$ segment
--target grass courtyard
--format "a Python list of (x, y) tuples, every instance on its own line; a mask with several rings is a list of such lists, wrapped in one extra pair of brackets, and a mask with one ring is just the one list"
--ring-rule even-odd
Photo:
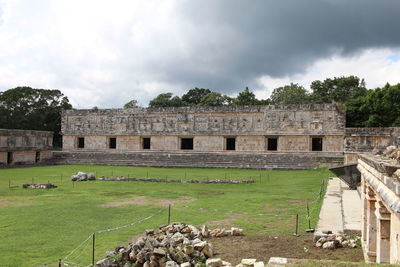
[[(317, 198), (321, 189), (321, 182), (332, 175), (327, 169), (299, 171), (269, 171), (234, 169), (177, 169), (111, 166), (76, 165), (0, 169), (0, 266), (54, 266), (94, 232), (128, 224), (149, 216), (161, 212), (145, 222), (113, 231), (96, 234), (95, 256), (97, 260), (103, 258), (107, 250), (113, 250), (115, 246), (127, 244), (128, 240), (148, 229), (167, 223), (168, 217), (168, 205), (171, 204), (171, 221), (181, 221), (199, 226), (205, 223), (214, 226), (234, 226), (243, 228), (247, 236), (259, 236), (265, 234), (291, 235), (295, 229), (295, 214), (299, 214), (300, 221), (299, 230), (302, 234), (308, 226), (306, 218), (306, 204), (310, 203), (311, 217), (311, 226), (315, 227), (321, 203)], [(70, 176), (78, 171), (92, 172), (99, 176), (116, 176), (171, 179), (255, 179), (255, 184), (211, 184), (128, 182), (109, 181), (71, 182)], [(92, 241), (89, 239), (67, 259), (85, 266), (91, 264)], [(23, 189), (21, 184), (32, 183), (52, 183), (58, 185), (57, 189)]]

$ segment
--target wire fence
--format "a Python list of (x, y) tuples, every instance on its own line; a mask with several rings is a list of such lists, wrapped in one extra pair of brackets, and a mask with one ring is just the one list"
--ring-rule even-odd
[[(96, 235), (100, 234), (119, 230), (136, 225), (149, 220), (165, 211), (165, 209), (161, 209), (156, 212), (146, 217), (136, 221), (120, 226), (105, 229), (96, 231), (90, 235), (81, 243), (63, 258), (59, 259), (58, 266), (79, 266), (77, 267), (86, 266), (94, 266), (95, 260), (95, 241)], [(88, 247), (92, 242), (92, 253), (91, 264), (87, 265), (79, 263), (80, 258), (84, 252)], [(170, 214), (168, 214), (168, 220), (170, 220)], [(170, 207), (169, 210), (170, 213)]]
[[(166, 211), (168, 212), (168, 224), (171, 220), (171, 205), (169, 205), (167, 209), (161, 209), (154, 213), (146, 217), (136, 221), (123, 225), (100, 230), (95, 231), (85, 239), (75, 248), (63, 258), (59, 260), (59, 266), (75, 266), (80, 267), (93, 266), (95, 262), (95, 241), (96, 235), (109, 232), (116, 231), (129, 227), (132, 227), (149, 220)], [(308, 202), (304, 208), (306, 210), (298, 210), (295, 212), (286, 214), (278, 213), (266, 213), (244, 212), (240, 212), (229, 210), (218, 209), (207, 207), (200, 207), (184, 205), (179, 205), (179, 208), (190, 209), (204, 211), (215, 212), (223, 214), (237, 214), (249, 216), (271, 217), (280, 218), (284, 217), (289, 218), (294, 218), (293, 225), (293, 235), (299, 235), (299, 223), (301, 214), (305, 213), (305, 218), (308, 223), (308, 228), (306, 231), (310, 230), (311, 226), (311, 220), (314, 213), (321, 207), (322, 199), (325, 194), (328, 178), (323, 178), (321, 182), (319, 191), (314, 193), (315, 194), (315, 198)], [(86, 265), (79, 262), (81, 259), (84, 252), (88, 250), (88, 249), (92, 243), (91, 263), (90, 265)]]

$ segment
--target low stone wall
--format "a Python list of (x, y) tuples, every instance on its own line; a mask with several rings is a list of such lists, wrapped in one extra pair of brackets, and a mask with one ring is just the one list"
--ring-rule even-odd
[(52, 150), (53, 132), (45, 131), (19, 130), (7, 129), (0, 129), (0, 167), (11, 165), (18, 165), (37, 164), (52, 157), (51, 148)]
[(108, 181), (124, 181), (145, 182), (149, 182), (170, 183), (192, 183), (213, 184), (243, 184), (254, 183), (254, 180), (250, 179), (242, 180), (223, 180), (219, 179), (213, 180), (181, 180), (167, 179), (145, 178), (137, 178), (115, 177), (102, 177), (97, 180)]
[(45, 131), (22, 130), (6, 129), (0, 129), (0, 151), (16, 151), (47, 150), (52, 150), (53, 132)]
[[(23, 150), (13, 151), (12, 150), (7, 152), (1, 152), (0, 150), (0, 167), (5, 167), (9, 165), (25, 165), (40, 164), (52, 158), (52, 152), (51, 150), (39, 151), (25, 151)], [(9, 153), (11, 153), (11, 162), (8, 162)], [(36, 153), (38, 152), (39, 154)]]
[(343, 164), (343, 155), (339, 153), (332, 155), (327, 155), (323, 153), (293, 153), (289, 154), (283, 153), (272, 153), (266, 154), (258, 153), (192, 153), (144, 152), (140, 153), (130, 152), (123, 152), (97, 151), (73, 152), (55, 151), (51, 160), (47, 161), (48, 164), (93, 164), (116, 165), (141, 166), (166, 167), (186, 167), (209, 168), (238, 168), (261, 169), (309, 169), (321, 167), (331, 167)]

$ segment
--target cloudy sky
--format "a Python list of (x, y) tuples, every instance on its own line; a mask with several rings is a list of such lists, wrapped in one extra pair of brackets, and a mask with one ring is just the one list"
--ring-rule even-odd
[(400, 82), (400, 0), (180, 0), (0, 0), (0, 91), (20, 86), (60, 89), (76, 108), (89, 108), (96, 106), (103, 108), (120, 107), (131, 99), (136, 99), (144, 106), (159, 93), (170, 92), (181, 95), (189, 89), (196, 87), (208, 88), (233, 96), (248, 86), (260, 98), (267, 98), (274, 88), (295, 82), (308, 88), (313, 80), (346, 75), (356, 75), (365, 79), (369, 88), (381, 87), (387, 82), (394, 84)]

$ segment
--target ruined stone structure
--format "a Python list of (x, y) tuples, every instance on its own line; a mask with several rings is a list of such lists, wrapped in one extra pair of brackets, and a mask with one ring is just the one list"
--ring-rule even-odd
[(345, 114), (338, 111), (335, 104), (310, 104), (306, 105), (274, 106), (243, 106), (159, 108), (112, 109), (104, 110), (69, 110), (64, 112), (62, 118), (63, 152), (54, 153), (54, 162), (71, 163), (90, 163), (146, 166), (195, 167), (221, 167), (302, 169), (335, 166), (356, 160), (354, 152), (371, 149), (377, 143), (386, 146), (400, 130), (386, 129), (382, 138), (370, 136), (373, 131), (353, 128), (345, 129)]
[(68, 110), (62, 115), (63, 153), (57, 153), (55, 157), (72, 163), (77, 160), (92, 161), (114, 164), (168, 166), (231, 167), (258, 168), (309, 168), (336, 165), (343, 161), (343, 137), (345, 130), (345, 115), (338, 112), (335, 105), (325, 104), (326, 105), (223, 107), (146, 108), (101, 110)]
[(361, 199), (363, 204), (362, 221), (362, 239), (364, 255), (366, 260), (370, 262), (400, 264), (400, 182), (396, 176), (395, 171), (400, 169), (400, 165), (394, 165), (385, 160), (381, 160), (371, 155), (360, 155), (358, 162), (358, 168), (362, 174), (361, 195)]
[(400, 145), (400, 127), (388, 127), (384, 128), (346, 128), (345, 131), (344, 147), (345, 157), (345, 163), (357, 163), (357, 154), (362, 153), (370, 152), (375, 149), (383, 151), (387, 146), (394, 145)]
[(18, 165), (25, 164), (33, 164), (38, 163), (52, 157), (52, 151), (53, 134), (52, 132), (44, 131), (18, 130), (0, 129), (0, 166)]

